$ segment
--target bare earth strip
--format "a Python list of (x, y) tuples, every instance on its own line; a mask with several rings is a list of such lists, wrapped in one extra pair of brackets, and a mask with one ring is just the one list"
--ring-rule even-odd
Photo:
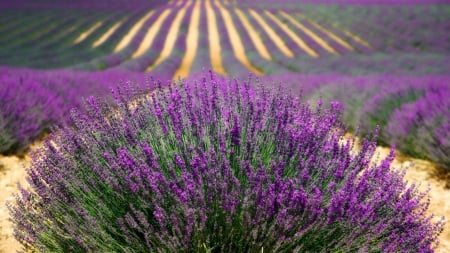
[(165, 41), (164, 46), (160, 54), (153, 64), (148, 67), (145, 71), (145, 72), (149, 72), (152, 70), (162, 62), (167, 59), (170, 55), (171, 54), (176, 42), (182, 21), (186, 13), (187, 9), (191, 4), (190, 0), (183, 8), (179, 10), (169, 30)]
[(6, 202), (15, 200), (13, 194), (18, 192), (17, 182), (22, 185), (26, 185), (25, 174), (25, 168), (29, 166), (30, 162), (30, 158), (27, 155), (25, 159), (20, 159), (15, 156), (0, 156), (0, 163), (4, 167), (0, 169), (0, 190), (1, 188), (0, 196), (0, 253), (6, 253), (15, 252), (21, 248), (19, 243), (13, 238), (13, 226), (9, 216), (8, 210), (6, 206)]
[(207, 16), (208, 33), (209, 45), (209, 51), (211, 62), (212, 69), (217, 73), (224, 75), (226, 74), (226, 70), (223, 66), (221, 54), (217, 52), (221, 52), (220, 37), (217, 26), (217, 21), (215, 13), (212, 8), (210, 0), (206, 0), (205, 5), (206, 12)]
[[(368, 42), (357, 35), (345, 29), (341, 28), (337, 25), (336, 24), (331, 22), (326, 22), (329, 24), (334, 27), (338, 30), (342, 32), (346, 35), (350, 37), (357, 42), (369, 48), (373, 48), (372, 47), (369, 42)], [(311, 23), (310, 19), (303, 15), (299, 13), (298, 12), (298, 16), (306, 19)]]
[(176, 71), (173, 77), (174, 79), (183, 78), (187, 77), (189, 75), (191, 67), (196, 55), (198, 46), (199, 34), (200, 13), (200, 9), (201, 1), (197, 0), (192, 13), (188, 31), (186, 38), (186, 49), (185, 54), (179, 67)]
[(270, 12), (266, 10), (264, 12), (266, 16), (267, 16), (281, 28), (295, 43), (309, 55), (314, 58), (320, 57), (319, 56), (311, 47), (310, 47), (306, 44), (302, 38), (289, 28), (286, 24), (282, 22), (274, 15)]
[(267, 34), (269, 37), (279, 49), (280, 49), (283, 54), (289, 57), (294, 57), (294, 53), (289, 49), (281, 38), (281, 37), (276, 34), (275, 32), (264, 20), (257, 12), (251, 9), (249, 10), (250, 14), (262, 28)]
[(302, 31), (307, 35), (310, 37), (323, 48), (329, 52), (335, 55), (339, 55), (337, 51), (332, 48), (328, 43), (313, 32), (302, 24), (296, 20), (290, 15), (284, 11), (280, 11), (281, 15), (288, 20), (296, 27)]
[(94, 47), (94, 48), (99, 46), (109, 39), (114, 32), (120, 27), (125, 20), (127, 18), (124, 18), (116, 23), (110, 28), (98, 39), (93, 43), (92, 47)]
[(308, 22), (317, 29), (324, 33), (329, 37), (342, 46), (346, 48), (351, 51), (355, 51), (355, 48), (351, 45), (324, 27), (313, 21), (307, 18), (300, 14), (297, 14), (297, 15)]
[(136, 22), (130, 30), (122, 39), (119, 43), (114, 50), (114, 52), (118, 52), (127, 47), (132, 40), (147, 20), (148, 19), (152, 16), (155, 11), (153, 10), (151, 10), (143, 17), (137, 22)]
[(261, 38), (249, 21), (244, 13), (240, 9), (236, 8), (234, 10), (249, 36), (258, 52), (263, 58), (270, 61), (272, 58), (265, 45)]
[(220, 11), (225, 23), (225, 25), (235, 57), (246, 67), (251, 71), (259, 75), (264, 74), (259, 69), (252, 65), (246, 55), (246, 51), (242, 42), (235, 26), (234, 25), (233, 20), (231, 16), (227, 10), (221, 5), (219, 1), (216, 0), (215, 3)]
[(176, 6), (181, 6), (185, 1), (186, 0), (179, 0)]
[(133, 53), (132, 58), (134, 59), (139, 57), (146, 53), (148, 50), (152, 45), (154, 40), (159, 32), (162, 25), (165, 20), (169, 15), (171, 13), (172, 9), (166, 9), (158, 18), (152, 25), (147, 32), (138, 49)]
[(77, 44), (83, 41), (91, 34), (103, 24), (103, 23), (104, 22), (100, 21), (96, 23), (90, 28), (84, 32), (83, 32), (74, 40), (73, 44)]
[[(426, 191), (429, 186), (431, 190), (429, 194), (430, 202), (428, 213), (433, 214), (438, 221), (443, 215), (446, 219), (446, 223), (443, 232), (439, 237), (440, 243), (435, 252), (438, 253), (446, 253), (450, 252), (450, 202), (448, 201), (450, 198), (450, 189), (445, 187), (446, 183), (442, 180), (436, 179), (437, 170), (436, 166), (432, 163), (428, 161), (406, 157), (397, 157), (393, 163), (393, 167), (398, 169), (401, 168), (406, 168), (405, 180), (410, 184), (418, 184), (421, 191)], [(378, 147), (377, 150), (381, 159), (388, 156), (390, 149), (383, 147)]]

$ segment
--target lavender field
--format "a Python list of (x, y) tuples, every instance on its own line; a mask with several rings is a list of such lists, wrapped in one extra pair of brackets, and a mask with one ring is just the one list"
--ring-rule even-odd
[(0, 188), (0, 252), (388, 252), (450, 252), (450, 203), (450, 11), (450, 5), (444, 0), (342, 0), (336, 1), (280, 0), (246, 1), (224, 0), (95, 0), (17, 0), (0, 2)]

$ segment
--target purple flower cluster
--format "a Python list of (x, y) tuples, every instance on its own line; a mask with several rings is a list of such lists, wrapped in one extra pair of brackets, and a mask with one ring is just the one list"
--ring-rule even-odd
[(364, 139), (358, 152), (353, 149), (354, 141), (345, 139), (339, 117), (343, 107), (333, 101), (328, 109), (319, 102), (314, 109), (297, 98), (255, 84), (251, 78), (243, 81), (216, 77), (212, 74), (198, 79), (189, 79), (131, 101), (123, 97), (127, 92), (122, 89), (115, 95), (116, 101), (114, 107), (99, 99), (87, 99), (86, 114), (72, 110), (74, 128), (59, 128), (35, 155), (27, 176), (32, 190), (22, 189), (15, 203), (8, 204), (15, 226), (15, 236), (26, 250), (74, 252), (255, 252), (259, 251), (278, 252), (432, 252), (443, 224), (426, 215), (428, 205), (426, 193), (420, 193), (414, 185), (408, 187), (403, 181), (403, 175), (390, 167), (394, 152), (377, 166), (370, 163), (376, 147), (374, 136)]
[(81, 108), (82, 98), (93, 95), (98, 96), (109, 93), (111, 89), (127, 80), (143, 84), (145, 83), (145, 76), (141, 74), (122, 71), (110, 71), (89, 73), (65, 70), (43, 71), (2, 67), (0, 71), (0, 153), (20, 153), (25, 150), (30, 143), (36, 140), (43, 134), (49, 131), (53, 124), (62, 125), (68, 123), (70, 110), (75, 107)]

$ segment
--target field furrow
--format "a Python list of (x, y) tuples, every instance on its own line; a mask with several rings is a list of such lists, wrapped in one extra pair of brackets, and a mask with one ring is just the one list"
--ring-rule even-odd
[(164, 46), (158, 56), (149, 66), (145, 68), (145, 72), (150, 72), (169, 57), (174, 49), (179, 35), (181, 26), (186, 15), (187, 10), (191, 7), (193, 3), (189, 0), (185, 4), (178, 12), (171, 24), (169, 29), (166, 33), (167, 35), (164, 41)]
[(330, 45), (318, 35), (313, 32), (313, 31), (309, 29), (304, 25), (289, 14), (283, 11), (280, 11), (281, 16), (288, 20), (289, 22), (308, 36), (310, 37), (324, 49), (330, 53), (335, 55), (339, 55), (339, 53)]
[(129, 45), (133, 39), (142, 27), (147, 20), (155, 13), (155, 10), (149, 10), (147, 14), (134, 24), (132, 27), (126, 34), (119, 43), (114, 49), (114, 53), (120, 51), (129, 46)]
[(263, 41), (259, 35), (249, 21), (247, 17), (244, 13), (243, 11), (238, 8), (234, 8), (234, 10), (238, 18), (238, 19), (245, 29), (245, 33), (249, 35), (253, 44), (260, 55), (265, 59), (270, 61), (272, 58)]
[(77, 44), (83, 41), (93, 33), (97, 29), (101, 26), (103, 22), (102, 21), (98, 21), (94, 24), (88, 29), (84, 31), (80, 34), (78, 36), (74, 41), (73, 39), (73, 44)]
[(240, 62), (248, 69), (254, 73), (259, 74), (264, 74), (250, 62), (246, 55), (245, 47), (243, 45), (239, 35), (236, 30), (236, 28), (229, 12), (225, 7), (223, 7), (219, 1), (215, 1), (214, 3), (219, 10), (223, 20), (233, 52), (236, 58)]
[[(9, 25), (0, 31), (2, 35), (0, 38), (0, 45), (7, 45), (12, 42), (19, 37), (25, 36), (36, 29), (40, 27), (44, 27), (49, 24), (49, 21), (54, 22), (55, 16), (59, 15), (51, 12), (49, 13), (35, 14), (34, 15), (30, 14), (26, 15), (27, 19), (26, 17), (22, 22), (15, 22), (15, 20), (8, 22)], [(61, 13), (59, 18), (63, 16)]]
[(186, 48), (185, 53), (180, 65), (173, 75), (174, 79), (179, 78), (185, 78), (188, 76), (197, 52), (199, 40), (199, 26), (201, 15), (201, 1), (197, 0), (192, 11), (188, 29), (185, 44), (186, 42)]
[(268, 36), (279, 49), (282, 53), (288, 57), (294, 57), (294, 53), (287, 46), (283, 40), (267, 23), (262, 17), (262, 16), (252, 9), (250, 9), (249, 12), (250, 14), (264, 31), (266, 32)]
[(114, 33), (124, 22), (127, 18), (123, 18), (123, 19), (118, 21), (112, 26), (102, 35), (96, 40), (92, 43), (92, 47), (95, 48), (100, 46), (106, 42)]
[(205, 9), (207, 17), (207, 21), (208, 25), (207, 30), (207, 34), (209, 42), (209, 52), (211, 64), (211, 68), (217, 73), (222, 74), (226, 74), (226, 70), (225, 70), (220, 52), (223, 50), (220, 43), (220, 35), (218, 31), (217, 22), (217, 17), (215, 12), (211, 5), (211, 0), (205, 0)]
[(264, 9), (263, 13), (285, 33), (295, 44), (310, 56), (314, 58), (320, 57), (319, 56), (319, 54), (305, 42), (303, 38), (302, 38), (295, 32), (289, 28), (289, 26), (284, 23), (274, 15), (270, 12)]

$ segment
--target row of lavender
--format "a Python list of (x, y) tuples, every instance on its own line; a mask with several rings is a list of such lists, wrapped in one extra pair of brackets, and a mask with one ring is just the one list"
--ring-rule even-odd
[(373, 46), (379, 50), (387, 52), (396, 52), (400, 51), (405, 52), (448, 52), (450, 49), (448, 41), (450, 39), (445, 31), (448, 31), (450, 18), (447, 16), (450, 10), (450, 6), (446, 5), (431, 5), (401, 6), (376, 6), (369, 8), (365, 6), (351, 6), (323, 8), (309, 8), (307, 7), (303, 10), (316, 19), (328, 22), (333, 22), (345, 27), (354, 32), (363, 34), (366, 39), (370, 41)]
[(335, 75), (308, 75), (286, 74), (284, 75), (274, 75), (269, 78), (265, 78), (265, 82), (269, 84), (283, 83), (285, 88), (300, 91), (307, 97), (314, 100), (321, 98), (326, 101), (336, 100), (343, 102), (345, 106), (344, 121), (349, 125), (350, 129), (364, 135), (373, 130), (378, 124), (381, 128), (379, 140), (381, 144), (393, 146), (405, 154), (415, 157), (431, 160), (446, 169), (450, 169), (450, 99), (450, 77), (441, 75), (411, 76), (374, 75), (370, 76), (350, 77)]
[(149, 98), (138, 101), (133, 108), (128, 107), (129, 98), (120, 95), (112, 105), (101, 99), (87, 99), (86, 113), (72, 113), (74, 127), (58, 129), (33, 156), (33, 161), (28, 173), (31, 189), (23, 189), (8, 206), (13, 219), (16, 238), (27, 252), (308, 252), (434, 252), (444, 223), (428, 214), (427, 193), (404, 182), (402, 173), (391, 168), (394, 151), (377, 166), (370, 163), (376, 148), (375, 135), (363, 139), (360, 151), (353, 150), (354, 140), (345, 139), (341, 119), (342, 108), (338, 102), (313, 107), (299, 101), (297, 97), (256, 85), (254, 81), (219, 78), (212, 74), (198, 78), (191, 78), (178, 87), (158, 91)]
[[(142, 74), (123, 71), (83, 72), (64, 70), (43, 71), (2, 67), (0, 71), (0, 153), (6, 154), (11, 153), (22, 153), (30, 143), (38, 139), (42, 134), (47, 133), (53, 125), (66, 125), (72, 108), (81, 108), (82, 99), (91, 96), (102, 96), (109, 93), (114, 87), (123, 85), (127, 82), (137, 83), (148, 89), (152, 88), (151, 79)], [(157, 79), (171, 79), (162, 75)]]
[(285, 0), (281, 1), (273, 0), (245, 0), (235, 1), (231, 0), (232, 4), (237, 4), (237, 3), (246, 5), (247, 4), (256, 5), (254, 4), (263, 5), (269, 5), (276, 6), (277, 4), (286, 6), (287, 5), (310, 4), (325, 4), (360, 5), (366, 6), (371, 5), (383, 5), (392, 6), (403, 5), (401, 6), (408, 5), (435, 4), (446, 4), (449, 2), (446, 0)]
[(144, 9), (150, 8), (167, 3), (167, 1), (163, 0), (129, 0), (125, 1), (121, 0), (99, 0), (95, 1), (85, 0), (79, 0), (75, 2), (67, 0), (39, 0), (38, 2), (34, 1), (26, 0), (17, 0), (15, 1), (6, 1), (0, 3), (0, 9), (22, 9), (24, 8), (37, 9), (99, 9), (116, 10), (118, 9), (127, 11), (132, 10), (146, 8)]

